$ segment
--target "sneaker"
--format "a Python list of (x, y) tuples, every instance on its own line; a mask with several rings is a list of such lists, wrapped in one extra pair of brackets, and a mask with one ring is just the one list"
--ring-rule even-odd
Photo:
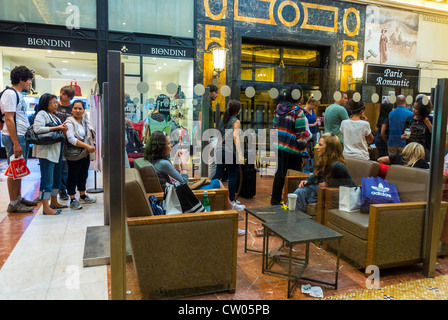
[(67, 190), (63, 190), (59, 192), (59, 198), (62, 200), (69, 200), (69, 196), (66, 191)]
[(70, 203), (70, 208), (75, 209), (73, 210), (78, 210), (82, 209), (82, 207), (78, 201), (77, 199), (73, 199)]
[(242, 229), (238, 229), (238, 236), (242, 236), (246, 234), (246, 231)]
[(240, 213), (245, 210), (246, 207), (243, 205), (236, 204), (235, 201), (232, 205), (232, 210), (236, 210), (239, 214)]
[(40, 200), (32, 200), (34, 201), (27, 200), (23, 198), (19, 201), (26, 206), (33, 207), (39, 204)]
[(79, 200), (81, 203), (88, 204), (95, 203), (96, 201), (96, 199), (92, 198), (90, 198), (90, 197), (86, 195), (83, 199), (81, 196)]
[(21, 202), (19, 201), (18, 203), (14, 204), (14, 205), (10, 203), (8, 206), (7, 211), (9, 213), (25, 213), (32, 212), (34, 209), (34, 207), (27, 206)]

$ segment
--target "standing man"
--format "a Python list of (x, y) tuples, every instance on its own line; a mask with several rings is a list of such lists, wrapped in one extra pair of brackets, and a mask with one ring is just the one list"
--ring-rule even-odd
[(349, 118), (347, 111), (345, 107), (348, 103), (348, 96), (346, 92), (341, 92), (341, 99), (337, 101), (333, 104), (326, 108), (324, 116), (324, 127), (325, 133), (332, 133), (336, 135), (339, 139), (342, 145), (343, 143), (343, 135), (340, 129), (341, 123), (344, 120), (348, 120)]
[[(27, 161), (29, 152), (29, 146), (25, 137), (25, 133), (30, 125), (26, 111), (27, 105), (22, 95), (22, 91), (29, 91), (33, 77), (33, 72), (25, 66), (16, 66), (11, 72), (10, 76), (12, 87), (4, 91), (0, 100), (0, 106), (3, 116), (4, 125), (2, 132), (2, 142), (6, 149), (7, 161), (9, 165), (11, 155), (13, 155), (17, 158), (21, 156)], [(24, 199), (21, 195), (21, 179), (14, 179), (8, 176), (7, 181), (8, 190), (10, 201), (7, 210), (8, 213), (25, 213), (33, 211), (33, 206), (37, 205), (39, 201), (31, 201)]]
[(408, 117), (413, 115), (413, 112), (409, 111), (406, 107), (406, 98), (403, 94), (396, 97), (396, 103), (397, 107), (389, 113), (389, 137), (387, 143), (389, 156), (394, 155), (400, 155), (403, 149), (406, 145), (406, 139), (401, 139), (401, 136), (403, 133), (406, 121)]
[[(61, 121), (63, 124), (66, 120), (66, 119), (72, 115), (72, 106), (71, 101), (75, 95), (75, 89), (71, 86), (65, 86), (61, 88), (60, 93), (57, 111), (54, 113)], [(67, 190), (68, 165), (66, 160), (63, 156), (62, 165), (62, 175), (61, 188), (59, 192), (59, 198), (62, 200), (68, 200), (69, 198), (66, 190)], [(62, 143), (61, 150), (64, 148)]]

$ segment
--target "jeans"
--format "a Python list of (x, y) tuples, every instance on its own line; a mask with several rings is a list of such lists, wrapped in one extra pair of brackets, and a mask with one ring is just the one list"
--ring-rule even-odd
[[(7, 162), (9, 165), (10, 161), (10, 157), (14, 154), (13, 147), (13, 143), (10, 137), (10, 136), (2, 134), (2, 142), (5, 148), (7, 157)], [(29, 145), (26, 140), (25, 136), (21, 135), (18, 136), (19, 143), (22, 149), (22, 155), (25, 160), (26, 163), (28, 159), (29, 149)]]
[(41, 173), (40, 195), (40, 199), (49, 200), (51, 196), (57, 196), (61, 185), (62, 173), (62, 161), (60, 156), (59, 162), (55, 163), (43, 158), (39, 158), (40, 169)]
[(82, 192), (86, 190), (86, 184), (88, 176), (88, 172), (90, 164), (90, 155), (88, 155), (84, 158), (76, 161), (67, 161), (68, 165), (67, 191), (68, 195), (75, 195), (77, 189)]
[(318, 185), (316, 184), (312, 184), (310, 185), (306, 185), (302, 188), (297, 188), (294, 192), (294, 194), (297, 194), (296, 209), (298, 211), (300, 211), (306, 213), (307, 207), (308, 204), (317, 202)]
[(282, 193), (284, 185), (285, 178), (288, 169), (291, 169), (299, 171), (301, 170), (302, 157), (298, 155), (294, 155), (282, 150), (278, 150), (277, 169), (274, 178), (272, 193), (271, 198), (271, 205), (276, 205), (280, 204), (282, 197)]
[(223, 149), (222, 154), (222, 164), (217, 164), (216, 166), (216, 170), (215, 174), (212, 179), (212, 180), (216, 179), (220, 179), (223, 177), (223, 173), (224, 167), (227, 171), (228, 175), (228, 178), (229, 200), (233, 202), (235, 199), (235, 195), (237, 187), (238, 187), (237, 182), (237, 178), (236, 174), (238, 166), (235, 156), (233, 156), (231, 163), (225, 163), (225, 152)]

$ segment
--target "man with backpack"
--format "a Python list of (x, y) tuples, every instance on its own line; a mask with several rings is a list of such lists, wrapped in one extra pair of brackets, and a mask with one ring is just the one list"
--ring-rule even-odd
[[(8, 165), (13, 154), (16, 158), (22, 156), (27, 161), (29, 150), (29, 146), (25, 137), (26, 131), (30, 125), (26, 111), (27, 105), (22, 95), (23, 90), (29, 91), (33, 77), (33, 72), (25, 66), (16, 66), (11, 72), (10, 76), (12, 87), (8, 88), (1, 92), (0, 103), (2, 130), (2, 142), (6, 150)], [(7, 210), (8, 213), (25, 213), (33, 211), (33, 206), (37, 205), (39, 201), (30, 201), (21, 197), (21, 179), (15, 179), (8, 177), (7, 183), (10, 200)]]

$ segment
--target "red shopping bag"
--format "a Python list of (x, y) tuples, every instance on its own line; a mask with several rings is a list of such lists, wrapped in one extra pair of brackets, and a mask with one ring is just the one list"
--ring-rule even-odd
[(11, 158), (10, 164), (7, 171), (9, 170), (12, 174), (12, 178), (15, 179), (19, 179), (26, 176), (26, 175), (30, 174), (30, 171), (26, 164), (25, 160), (22, 155), (18, 158), (15, 158), (14, 154)]

